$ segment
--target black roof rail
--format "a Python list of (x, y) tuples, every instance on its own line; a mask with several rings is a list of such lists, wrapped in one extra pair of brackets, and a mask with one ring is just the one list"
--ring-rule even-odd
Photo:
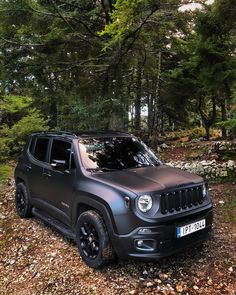
[(53, 131), (48, 133), (53, 133), (62, 135), (66, 134), (64, 135), (69, 135), (76, 136), (75, 132), (69, 131)]
[(36, 131), (32, 133), (35, 134), (44, 134), (59, 135), (69, 135), (77, 137), (77, 136), (74, 132), (66, 131)]
[(125, 131), (113, 130), (105, 129), (102, 129), (98, 130), (87, 130), (81, 131), (83, 130), (73, 131), (39, 131), (33, 132), (32, 136), (33, 135), (42, 134), (48, 135), (52, 135), (57, 136), (55, 135), (67, 136), (71, 136), (76, 138), (81, 137), (85, 137), (89, 135), (104, 134), (108, 133), (106, 134), (123, 135), (121, 134), (131, 135), (129, 132)]
[(100, 129), (96, 130), (89, 130), (79, 131), (79, 130), (74, 133), (78, 135), (96, 134), (107, 134), (105, 133), (112, 134), (125, 134), (130, 135), (130, 133), (125, 131), (114, 130), (106, 129)]

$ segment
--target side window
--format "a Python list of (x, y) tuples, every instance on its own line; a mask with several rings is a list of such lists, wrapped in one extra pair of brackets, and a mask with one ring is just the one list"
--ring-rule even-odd
[(66, 169), (69, 169), (70, 160), (71, 148), (71, 143), (65, 141), (59, 140), (53, 140), (51, 151), (50, 162), (51, 164), (53, 161), (54, 160), (62, 160), (66, 161)]
[(38, 160), (45, 162), (46, 160), (47, 151), (49, 140), (48, 138), (42, 138), (38, 137), (36, 143), (34, 153), (34, 158), (36, 158)]

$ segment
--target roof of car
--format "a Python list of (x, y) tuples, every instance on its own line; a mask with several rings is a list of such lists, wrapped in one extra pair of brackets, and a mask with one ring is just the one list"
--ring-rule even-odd
[(36, 132), (31, 135), (37, 135), (54, 136), (58, 137), (58, 136), (62, 137), (71, 138), (83, 138), (102, 137), (115, 137), (113, 136), (126, 137), (131, 136), (131, 134), (127, 132), (123, 131), (109, 130), (92, 130), (88, 131), (79, 131), (75, 132), (65, 131), (54, 131), (40, 132)]

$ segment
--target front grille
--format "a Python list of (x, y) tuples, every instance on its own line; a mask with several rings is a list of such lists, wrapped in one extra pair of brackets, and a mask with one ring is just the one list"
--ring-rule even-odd
[(178, 211), (193, 207), (203, 203), (203, 201), (202, 186), (198, 186), (196, 187), (188, 188), (177, 190), (172, 192), (166, 193), (161, 194), (160, 199), (161, 212), (162, 214), (173, 213), (174, 211)]

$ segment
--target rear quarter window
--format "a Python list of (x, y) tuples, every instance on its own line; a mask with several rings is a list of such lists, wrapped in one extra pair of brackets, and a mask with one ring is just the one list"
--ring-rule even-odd
[(48, 146), (49, 140), (48, 138), (37, 138), (35, 147), (33, 157), (40, 161), (41, 161), (45, 162), (46, 160)]

